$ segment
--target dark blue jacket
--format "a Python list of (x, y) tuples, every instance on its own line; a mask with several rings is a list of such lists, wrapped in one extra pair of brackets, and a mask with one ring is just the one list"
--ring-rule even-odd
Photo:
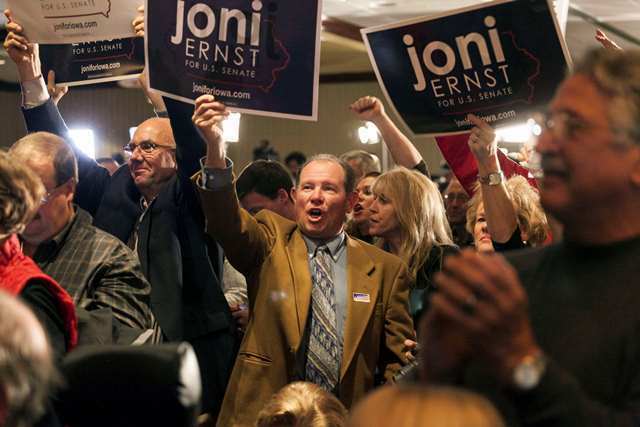
[[(196, 189), (189, 178), (200, 169), (199, 161), (207, 149), (190, 121), (194, 106), (165, 99), (177, 147), (177, 173), (155, 199), (140, 225), (138, 237), (138, 253), (144, 274), (152, 285), (151, 298), (152, 309), (166, 337), (172, 341), (190, 341), (199, 355), (198, 345), (207, 347), (206, 353), (215, 352), (219, 357), (215, 360), (200, 360), (202, 373), (215, 368), (215, 376), (224, 379), (225, 384), (233, 364), (235, 343), (230, 312), (221, 288), (223, 257), (222, 249), (206, 235), (204, 218)], [(110, 178), (106, 170), (72, 145), (78, 159), (79, 181), (76, 193), (76, 202), (94, 215), (94, 225), (127, 242), (142, 211), (140, 201), (141, 195), (134, 183), (127, 164), (123, 166)], [(47, 131), (67, 138), (68, 129), (55, 104), (50, 100), (41, 106), (23, 111), (29, 132)]]

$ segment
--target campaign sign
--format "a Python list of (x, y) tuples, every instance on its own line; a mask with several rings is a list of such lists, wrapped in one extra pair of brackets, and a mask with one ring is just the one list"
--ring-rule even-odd
[(454, 11), (434, 17), (418, 18), (393, 24), (361, 30), (380, 85), (388, 100), (415, 135), (427, 135), (455, 134), (467, 131), (473, 126), (466, 118), (467, 113), (477, 114), (493, 126), (525, 121), (548, 104), (570, 64), (570, 58), (549, 0), (500, 0)]
[(211, 94), (235, 111), (270, 116), (309, 120), (316, 120), (319, 67), (320, 0), (306, 0), (287, 2), (271, 0), (146, 0), (146, 56), (150, 88), (166, 96), (190, 103), (203, 94)]
[(15, 19), (24, 29), (25, 34), (31, 42), (43, 44), (56, 44), (85, 42), (119, 38), (131, 37), (135, 35), (132, 25), (132, 20), (136, 17), (137, 9), (141, 4), (141, 0), (7, 0), (7, 5), (11, 9)]
[(54, 70), (56, 75), (56, 84), (70, 86), (82, 85), (136, 78), (141, 73), (144, 67), (144, 42), (142, 37), (132, 37), (134, 38), (117, 39), (105, 41), (74, 44), (54, 45), (40, 45), (40, 57), (46, 74), (50, 70)]

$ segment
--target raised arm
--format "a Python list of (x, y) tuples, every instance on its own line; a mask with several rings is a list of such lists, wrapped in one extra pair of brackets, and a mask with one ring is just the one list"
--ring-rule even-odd
[(234, 188), (231, 161), (226, 158), (225, 145), (219, 124), (228, 114), (225, 106), (210, 95), (203, 95), (196, 100), (196, 107), (193, 116), (193, 123), (206, 142), (207, 150), (198, 184), (203, 211), (207, 220), (207, 233), (221, 244), (231, 264), (247, 278), (248, 287), (256, 281), (252, 280), (275, 241), (273, 230), (268, 224), (278, 215), (259, 214), (260, 222), (240, 207)]
[(419, 165), (423, 160), (422, 156), (411, 141), (398, 128), (386, 113), (383, 104), (377, 97), (367, 96), (359, 99), (352, 104), (349, 108), (356, 114), (359, 119), (373, 122), (378, 128), (386, 145), (390, 152), (396, 164), (412, 169)]
[(51, 98), (41, 72), (41, 65), (38, 52), (38, 45), (31, 43), (23, 34), (23, 27), (14, 21), (10, 10), (5, 10), (8, 21), (7, 28), (8, 33), (4, 43), (5, 48), (17, 67), (22, 90), (22, 110), (28, 132), (49, 132), (60, 136), (68, 141), (76, 156), (78, 163), (78, 174), (79, 180), (74, 201), (92, 215), (96, 213), (104, 192), (110, 180), (108, 171), (82, 152), (71, 141), (68, 134), (68, 129), (56, 105)]
[[(506, 187), (505, 178), (502, 173), (497, 153), (497, 142), (494, 130), (485, 122), (471, 113), (468, 118), (475, 126), (472, 130), (468, 142), (469, 146), (478, 166), (478, 173), (489, 234), (494, 241), (501, 243), (507, 243), (518, 227), (516, 212)], [(496, 181), (491, 180), (492, 177), (499, 177)]]
[(616, 43), (607, 36), (604, 32), (597, 28), (595, 38), (603, 47), (603, 48), (611, 50), (622, 50), (622, 48)]

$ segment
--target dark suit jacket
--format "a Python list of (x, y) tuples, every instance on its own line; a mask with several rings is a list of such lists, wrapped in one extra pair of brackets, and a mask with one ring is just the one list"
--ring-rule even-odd
[[(219, 246), (205, 234), (205, 220), (200, 207), (199, 197), (189, 178), (199, 169), (199, 159), (206, 151), (191, 122), (192, 106), (167, 99), (166, 102), (177, 146), (178, 171), (154, 201), (139, 227), (138, 253), (144, 273), (152, 286), (151, 303), (153, 311), (165, 335), (170, 341), (189, 340), (199, 354), (197, 341), (205, 335), (215, 334), (215, 344), (219, 354), (219, 360), (207, 360), (207, 364), (217, 365), (216, 371), (230, 371), (234, 356), (234, 342), (231, 316), (220, 285), (222, 273), (223, 254)], [(80, 182), (77, 191), (77, 201), (90, 205), (99, 204), (94, 217), (94, 225), (127, 242), (142, 211), (139, 192), (132, 179), (127, 165), (123, 166), (109, 179), (106, 170), (74, 147), (78, 160)], [(50, 100), (41, 106), (23, 111), (28, 131), (47, 131), (66, 137), (68, 130), (54, 103)], [(221, 378), (229, 376), (221, 372)]]

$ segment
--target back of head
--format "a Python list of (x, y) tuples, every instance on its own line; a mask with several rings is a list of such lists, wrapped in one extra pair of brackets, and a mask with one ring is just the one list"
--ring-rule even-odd
[(501, 427), (505, 425), (495, 408), (484, 398), (476, 394), (459, 389), (447, 388), (429, 388), (422, 386), (405, 386), (393, 385), (386, 386), (371, 394), (358, 404), (351, 413), (348, 426), (353, 427), (403, 427), (426, 426), (451, 427)]
[(9, 150), (12, 157), (17, 159), (21, 162), (39, 164), (49, 164), (53, 167), (54, 178), (56, 186), (63, 184), (71, 179), (78, 183), (78, 172), (77, 161), (71, 147), (61, 138), (56, 135), (45, 132), (37, 132), (28, 135), (17, 141)]
[(33, 313), (23, 304), (15, 298), (0, 290), (0, 425), (17, 427), (30, 426), (43, 415), (51, 388), (56, 384), (58, 377), (54, 367), (51, 352), (43, 329)]
[(283, 165), (275, 161), (261, 160), (257, 160), (252, 162), (243, 169), (236, 181), (236, 190), (238, 199), (242, 199), (246, 195), (251, 192), (255, 192), (271, 199), (276, 198), (279, 189), (284, 189), (288, 194), (293, 186), (293, 180), (290, 174)]
[(605, 49), (593, 49), (574, 67), (573, 74), (585, 75), (595, 83), (601, 93), (610, 99), (609, 110), (609, 119), (613, 130), (620, 133), (625, 141), (640, 145), (640, 51), (634, 50), (617, 51)]
[(358, 179), (372, 172), (381, 172), (381, 167), (379, 158), (375, 155), (363, 150), (354, 150), (343, 153), (340, 157), (340, 159), (348, 163), (353, 169)]
[(338, 399), (315, 384), (306, 382), (294, 382), (284, 387), (274, 395), (260, 412), (258, 416), (257, 427), (343, 427), (346, 423), (347, 411)]
[(15, 233), (20, 233), (31, 220), (38, 208), (45, 192), (40, 178), (26, 166), (12, 158), (8, 153), (0, 150), (0, 239)]

